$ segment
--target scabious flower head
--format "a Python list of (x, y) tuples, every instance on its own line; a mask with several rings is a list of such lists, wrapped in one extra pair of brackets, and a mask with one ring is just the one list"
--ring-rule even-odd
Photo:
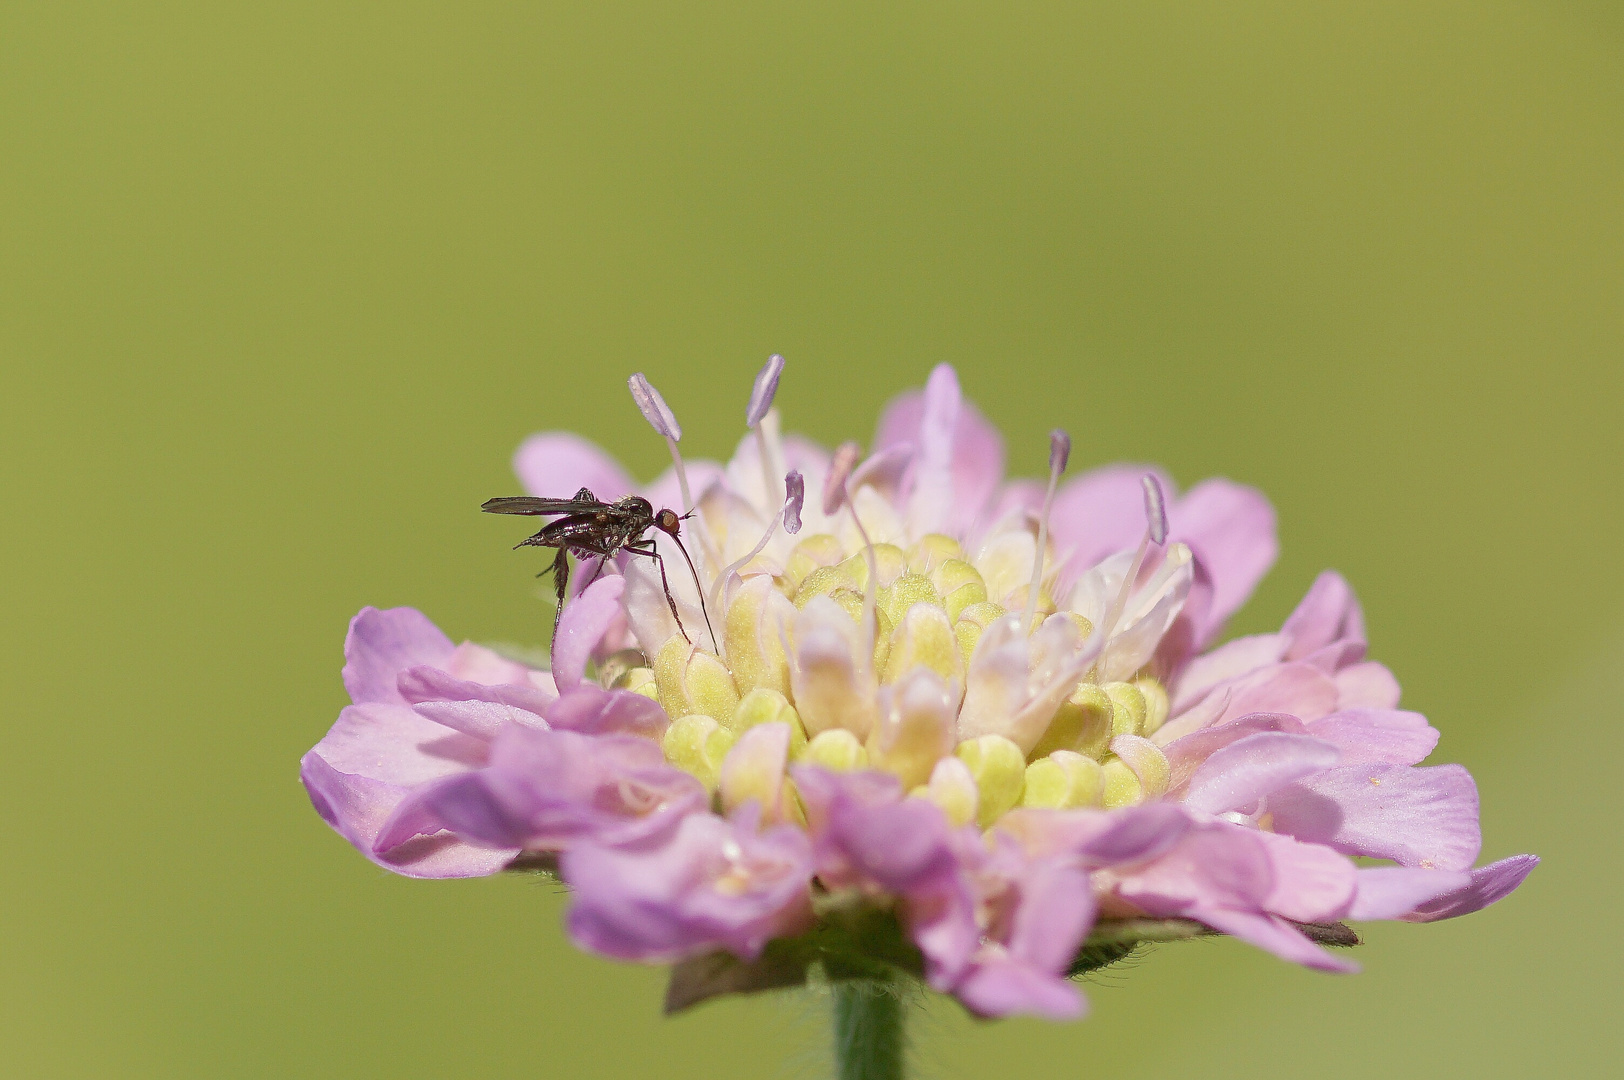
[[(851, 442), (832, 451), (781, 431), (774, 400), (785, 364), (776, 355), (757, 377), (746, 411), (747, 433), (727, 465), (681, 460), (677, 417), (643, 375), (630, 380), (637, 405), (673, 452), (673, 470), (641, 492), (654, 505), (693, 511), (681, 536), (650, 533), (658, 559), (624, 550), (565, 605), (547, 673), (447, 639), (415, 610), (362, 611), (346, 640), (345, 682), (355, 702), (303, 762), (302, 776), (321, 815), (374, 862), (412, 876), (468, 876), (551, 859), (575, 894), (568, 930), (580, 946), (615, 958), (678, 965), (672, 1000), (794, 983), (818, 966), (832, 979), (911, 971), (981, 1015), (1079, 1016), (1086, 1005), (1069, 977), (1151, 938), (1221, 931), (1310, 967), (1344, 972), (1354, 965), (1318, 944), (1353, 939), (1341, 920), (1446, 918), (1481, 908), (1516, 888), (1538, 860), (1524, 855), (1473, 869), (1480, 845), (1476, 786), (1459, 765), (1421, 766), (1439, 738), (1423, 716), (1401, 709), (1393, 674), (1367, 656), (1361, 607), (1340, 575), (1323, 573), (1279, 631), (1213, 643), (1276, 557), (1273, 510), (1258, 491), (1218, 478), (1183, 492), (1154, 467), (1110, 465), (1062, 482), (1072, 447), (1064, 430), (1051, 433), (1048, 481), (1005, 480), (1003, 443), (944, 366), (885, 410), (870, 454)], [(616, 462), (578, 437), (552, 432), (526, 441), (514, 464), (530, 495), (564, 497), (583, 485), (605, 501), (635, 490)]]

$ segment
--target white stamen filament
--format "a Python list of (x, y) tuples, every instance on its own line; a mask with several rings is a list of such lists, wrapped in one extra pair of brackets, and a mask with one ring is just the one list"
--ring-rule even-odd
[[(742, 557), (729, 564), (713, 581), (709, 594), (710, 607), (721, 610), (722, 595), (727, 583), (741, 569), (764, 550), (775, 534), (781, 521), (787, 526), (792, 513), (793, 492), (786, 497), (781, 512), (771, 518), (765, 531), (754, 547)], [(795, 506), (794, 513), (798, 529), (799, 508)], [(793, 487), (787, 476), (786, 487)]]
[(1154, 543), (1159, 545), (1166, 539), (1167, 527), (1163, 498), (1160, 486), (1153, 476), (1147, 474), (1142, 480), (1145, 495), (1147, 527), (1127, 574), (1096, 632), (1101, 638), (1103, 650), (1126, 608), (1150, 546)]
[(1033, 563), (1033, 571), (1023, 623), (1029, 634), (1036, 630), (1036, 610), (1043, 572), (1050, 515), (1059, 477), (1066, 467), (1070, 450), (1070, 437), (1064, 430), (1056, 429), (1050, 435), (1049, 477), (1040, 518)]

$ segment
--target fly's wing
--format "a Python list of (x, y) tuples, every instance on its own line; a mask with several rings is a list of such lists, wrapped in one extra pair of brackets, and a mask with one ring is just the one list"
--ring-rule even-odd
[(483, 503), (481, 508), (484, 512), (513, 515), (543, 515), (591, 512), (610, 505), (598, 501), (589, 490), (583, 488), (573, 499), (544, 498), (524, 496), (492, 498)]

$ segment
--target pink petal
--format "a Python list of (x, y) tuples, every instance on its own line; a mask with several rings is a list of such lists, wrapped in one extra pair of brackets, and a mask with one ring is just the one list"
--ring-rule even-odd
[(1056, 1021), (1074, 1020), (1086, 1014), (1088, 1005), (1078, 989), (1065, 979), (1005, 958), (981, 963), (956, 986), (954, 993), (973, 1014), (986, 1018), (995, 1018), (1013, 1015), (1033, 1015)]
[(1249, 807), (1284, 785), (1301, 778), (1319, 773), (1335, 765), (1340, 755), (1334, 745), (1308, 736), (1278, 732), (1259, 732), (1215, 752), (1195, 771), (1183, 800), (1186, 806), (1208, 813), (1217, 814)]
[(1171, 539), (1185, 542), (1211, 575), (1214, 595), (1204, 625), (1196, 627), (1198, 642), (1203, 643), (1211, 638), (1234, 611), (1239, 609), (1274, 562), (1278, 552), (1274, 510), (1258, 490), (1217, 477), (1198, 484), (1174, 504), (1170, 515)]
[(1121, 464), (1108, 466), (1085, 473), (1060, 486), (1051, 511), (1051, 529), (1062, 563), (1062, 587), (1111, 554), (1136, 546), (1146, 529), (1142, 480), (1147, 473), (1154, 476), (1170, 497), (1177, 489), (1162, 471), (1147, 465)]
[(1345, 917), (1355, 899), (1358, 879), (1355, 865), (1346, 857), (1320, 845), (1302, 843), (1288, 836), (1259, 831), (1258, 836), (1268, 852), (1274, 873), (1274, 884), (1263, 906), (1267, 911), (1298, 922), (1329, 922)]
[(1360, 969), (1357, 964), (1325, 951), (1278, 916), (1231, 910), (1205, 909), (1193, 916), (1213, 928), (1263, 949), (1281, 958), (1313, 969), (1336, 973), (1355, 973)]
[(374, 851), (374, 842), (383, 824), (404, 796), (401, 788), (369, 777), (340, 771), (312, 751), (301, 761), (301, 778), (314, 806), (323, 819), (375, 864), (406, 876), (426, 878), (450, 878), (483, 876), (495, 873), (519, 853), (516, 849), (496, 850), (469, 845), (446, 833), (420, 838), (381, 855)]
[(1380, 663), (1369, 661), (1340, 670), (1335, 676), (1339, 697), (1338, 707), (1344, 709), (1360, 707), (1393, 709), (1399, 704), (1401, 692), (1398, 682), (1389, 670)]
[(341, 677), (355, 705), (372, 702), (407, 704), (397, 689), (397, 674), (406, 668), (419, 665), (444, 665), (453, 653), (453, 644), (427, 617), (415, 609), (403, 607), (383, 610), (367, 606), (351, 620), (344, 647), (346, 663)]
[(1337, 746), (1343, 752), (1342, 763), (1347, 765), (1369, 762), (1386, 762), (1404, 765), (1416, 765), (1433, 750), (1439, 739), (1439, 732), (1430, 726), (1422, 714), (1397, 710), (1360, 708), (1345, 710), (1313, 721), (1307, 725), (1308, 734)]
[(1357, 921), (1395, 919), (1407, 916), (1419, 906), (1456, 893), (1472, 884), (1472, 878), (1468, 873), (1395, 867), (1377, 867), (1358, 870), (1357, 896), (1347, 917)]
[(908, 442), (918, 447), (909, 508), (910, 523), (916, 533), (936, 531), (961, 536), (975, 522), (1003, 479), (1004, 453), (1002, 438), (971, 402), (964, 401), (952, 366), (941, 364), (933, 370), (923, 393), (911, 392), (894, 399), (882, 415), (874, 445), (877, 452)]
[(1197, 702), (1215, 686), (1251, 673), (1281, 661), (1286, 641), (1281, 634), (1262, 634), (1238, 638), (1192, 660), (1179, 675), (1174, 687), (1171, 713), (1175, 717)]
[(1456, 890), (1420, 904), (1416, 910), (1402, 917), (1408, 921), (1429, 922), (1465, 915), (1493, 904), (1517, 888), (1540, 862), (1539, 857), (1529, 854), (1520, 854), (1471, 870), (1468, 883)]
[(613, 458), (588, 440), (566, 432), (547, 432), (530, 436), (521, 445), (513, 458), (513, 468), (523, 488), (531, 495), (541, 497), (570, 498), (579, 488), (587, 487), (599, 500), (612, 501), (634, 490), (632, 481)]
[(555, 699), (555, 695), (533, 684), (503, 684), (491, 685), (458, 679), (437, 667), (417, 666), (401, 672), (397, 678), (398, 691), (404, 700), (413, 704), (430, 701), (482, 701), (506, 704), (540, 716)]
[(1337, 641), (1348, 639), (1363, 641), (1365, 636), (1361, 610), (1351, 587), (1339, 573), (1328, 570), (1319, 575), (1304, 598), (1283, 625), (1282, 634), (1290, 643), (1286, 659), (1298, 659), (1309, 655)]
[(1351, 854), (1393, 859), (1401, 865), (1463, 871), (1473, 863), (1481, 846), (1477, 789), (1469, 773), (1458, 764), (1421, 768), (1379, 763), (1339, 767), (1284, 788), (1268, 798), (1274, 830)]
[(625, 579), (618, 576), (602, 577), (565, 605), (552, 646), (552, 671), (558, 689), (565, 693), (582, 683), (587, 660), (622, 611), (621, 600), (625, 587)]
[(1297, 718), (1286, 714), (1259, 713), (1241, 717), (1217, 727), (1210, 727), (1179, 738), (1163, 747), (1171, 769), (1170, 792), (1177, 794), (1207, 759), (1223, 748), (1259, 732), (1283, 732), (1291, 734), (1303, 734), (1306, 728)]
[(630, 691), (605, 689), (590, 683), (582, 683), (549, 706), (543, 714), (548, 724), (555, 728), (587, 735), (605, 735), (620, 734), (652, 739), (660, 739), (671, 721), (658, 702), (644, 695)]

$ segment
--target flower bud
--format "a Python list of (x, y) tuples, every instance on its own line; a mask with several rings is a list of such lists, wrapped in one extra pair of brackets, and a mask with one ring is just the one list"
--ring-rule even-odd
[(958, 643), (962, 659), (967, 668), (982, 634), (988, 625), (1007, 614), (1007, 610), (998, 604), (984, 601), (970, 604), (960, 611), (954, 625), (955, 636)]
[(653, 671), (650, 667), (639, 666), (629, 668), (614, 680), (613, 688), (631, 691), (658, 700), (658, 692)]
[(865, 748), (852, 732), (838, 728), (822, 731), (810, 740), (802, 760), (805, 764), (817, 765), (835, 771), (854, 771), (868, 767), (868, 757)]
[(1020, 749), (1012, 740), (999, 735), (985, 735), (960, 743), (955, 751), (956, 756), (967, 766), (979, 794), (977, 823), (984, 828), (988, 827), (1019, 802), (1024, 785), (1025, 761)]
[(979, 797), (975, 782), (967, 765), (956, 756), (947, 756), (938, 761), (932, 771), (928, 784), (911, 790), (911, 795), (929, 800), (942, 810), (952, 826), (956, 828), (975, 822)]
[(1143, 788), (1138, 778), (1126, 764), (1120, 760), (1112, 759), (1102, 766), (1104, 780), (1102, 802), (1108, 810), (1133, 805), (1143, 801), (1144, 796)]
[(948, 560), (962, 560), (964, 556), (962, 548), (958, 542), (949, 536), (933, 533), (923, 537), (908, 549), (908, 568), (915, 573), (931, 574), (936, 567)]
[(1023, 806), (1056, 809), (1067, 809), (1099, 805), (1103, 797), (1105, 780), (1103, 767), (1092, 758), (1068, 750), (1056, 750), (1052, 754), (1035, 761), (1026, 768), (1024, 789), (1021, 802)]
[(754, 727), (769, 723), (786, 723), (791, 731), (790, 757), (798, 760), (804, 752), (808, 740), (799, 715), (782, 693), (765, 687), (748, 692), (741, 700), (735, 712), (730, 728), (737, 734), (742, 734)]
[(1126, 734), (1138, 735), (1142, 732), (1147, 716), (1147, 709), (1145, 697), (1138, 687), (1126, 682), (1111, 682), (1105, 684), (1102, 688), (1113, 704), (1112, 727), (1113, 735)]
[(877, 597), (878, 607), (887, 614), (894, 625), (900, 622), (904, 614), (916, 603), (928, 603), (940, 605), (940, 598), (930, 578), (921, 574), (904, 573), (888, 586), (880, 589)]
[(954, 557), (939, 563), (931, 572), (931, 579), (937, 590), (944, 599), (944, 605), (951, 619), (957, 620), (965, 608), (987, 600), (987, 591), (979, 573), (969, 564)]
[(933, 672), (924, 668), (915, 668), (897, 684), (882, 693), (880, 716), (866, 742), (870, 766), (893, 773), (901, 779), (905, 790), (927, 782), (936, 763), (954, 751), (955, 703), (947, 684)]
[(1113, 702), (1097, 684), (1084, 682), (1062, 703), (1051, 723), (1033, 751), (1034, 757), (1042, 757), (1059, 750), (1073, 751), (1098, 760), (1106, 753), (1112, 734)]
[(1141, 692), (1146, 704), (1146, 717), (1138, 734), (1148, 737), (1156, 732), (1165, 722), (1169, 715), (1170, 705), (1168, 693), (1159, 680), (1151, 676), (1143, 676), (1133, 681), (1133, 685)]
[(828, 533), (818, 533), (801, 538), (791, 551), (786, 562), (785, 574), (798, 587), (816, 568), (836, 565), (844, 558), (844, 550), (838, 538)]
[(739, 700), (739, 693), (727, 668), (716, 656), (692, 646), (678, 635), (668, 640), (656, 656), (654, 670), (659, 702), (669, 716), (682, 716), (689, 713), (702, 713), (722, 722), (730, 722)]
[(955, 702), (961, 696), (964, 679), (964, 665), (954, 630), (943, 609), (933, 604), (916, 604), (908, 610), (892, 632), (890, 652), (881, 682), (893, 683), (900, 681), (914, 669), (922, 667), (932, 671), (951, 688)]
[(662, 737), (662, 749), (668, 762), (694, 776), (710, 791), (714, 792), (719, 782), (722, 765), (735, 740), (733, 733), (722, 727), (711, 717), (700, 714), (688, 714), (671, 723)]
[(1170, 764), (1162, 751), (1147, 739), (1132, 734), (1120, 734), (1111, 741), (1111, 751), (1134, 773), (1140, 784), (1145, 799), (1158, 798), (1168, 790), (1171, 774)]
[(794, 613), (793, 605), (777, 590), (772, 579), (764, 575), (755, 575), (745, 579), (728, 603), (722, 625), (728, 663), (736, 688), (746, 693), (761, 686), (785, 693), (789, 688), (789, 670), (778, 627), (788, 624)]
[(1011, 601), (1010, 594), (1030, 582), (1036, 549), (1036, 537), (1023, 529), (1012, 529), (997, 534), (985, 542), (974, 560), (974, 566), (981, 575), (989, 597), (1012, 610), (1021, 610), (1024, 605), (1024, 593), (1019, 605)]
[(775, 722), (756, 726), (742, 734), (727, 755), (720, 769), (719, 792), (723, 809), (729, 813), (751, 799), (761, 805), (764, 823), (778, 822), (795, 815), (785, 804), (785, 771), (792, 734), (789, 724)]
[[(876, 543), (873, 548), (878, 572), (878, 585), (885, 588), (907, 571), (907, 554), (900, 548), (890, 543)], [(839, 565), (860, 592), (866, 587), (868, 579), (868, 559), (866, 551), (858, 551)]]

